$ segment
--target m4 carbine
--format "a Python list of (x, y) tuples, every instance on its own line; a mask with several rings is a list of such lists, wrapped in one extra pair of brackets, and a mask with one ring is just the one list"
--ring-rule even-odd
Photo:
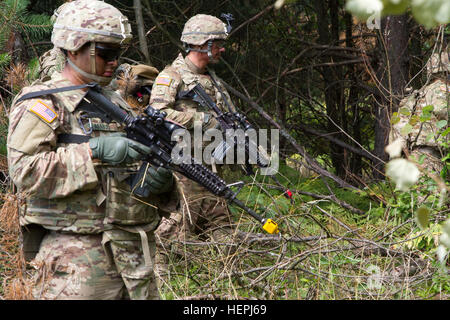
[(89, 88), (86, 94), (83, 108), (98, 113), (103, 113), (106, 119), (114, 120), (125, 125), (128, 138), (139, 142), (149, 147), (152, 150), (133, 181), (135, 185), (134, 192), (140, 196), (145, 196), (145, 190), (139, 187), (140, 182), (143, 181), (149, 163), (155, 166), (161, 166), (176, 171), (190, 179), (200, 184), (213, 194), (224, 198), (233, 204), (241, 208), (262, 224), (262, 228), (268, 233), (273, 234), (279, 232), (277, 223), (269, 218), (263, 218), (253, 210), (245, 206), (243, 202), (236, 198), (237, 192), (232, 191), (229, 185), (217, 175), (202, 164), (196, 163), (188, 157), (184, 156), (185, 161), (179, 164), (174, 162), (171, 155), (176, 142), (171, 140), (172, 133), (177, 129), (184, 129), (180, 126), (165, 119), (165, 113), (154, 109), (149, 105), (145, 110), (146, 115), (132, 116), (117, 106), (102, 94), (99, 86), (94, 83), (88, 86)]
[[(228, 112), (223, 112), (206, 92), (201, 84), (198, 84), (190, 90), (180, 92), (177, 96), (178, 99), (191, 99), (204, 107), (209, 109), (214, 113), (223, 133), (227, 136), (227, 130), (231, 129), (235, 130), (240, 129), (244, 131), (244, 133), (249, 132), (246, 130), (254, 130), (253, 126), (249, 123), (244, 115), (239, 112), (234, 112), (230, 107)], [(247, 175), (253, 175), (253, 170), (250, 161), (252, 161), (260, 168), (266, 168), (270, 161), (263, 155), (254, 140), (246, 136), (244, 141), (245, 161), (245, 171)], [(234, 145), (230, 145), (226, 142), (230, 139), (225, 139), (215, 150), (213, 154), (214, 158), (222, 164), (227, 152), (230, 148), (234, 148), (238, 145), (236, 136), (234, 138)], [(293, 204), (292, 192), (281, 184), (274, 174), (271, 174), (270, 177), (274, 182), (284, 190), (284, 196), (289, 199)]]

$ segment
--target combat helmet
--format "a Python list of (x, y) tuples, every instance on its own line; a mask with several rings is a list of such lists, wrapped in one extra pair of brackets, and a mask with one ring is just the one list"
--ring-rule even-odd
[[(215, 40), (226, 40), (231, 27), (228, 22), (228, 26), (218, 18), (210, 15), (202, 14), (197, 14), (189, 19), (185, 24), (180, 40), (182, 41), (186, 52), (192, 51), (203, 52), (207, 52), (209, 57), (212, 56), (211, 52), (212, 42)], [(202, 45), (206, 43), (208, 41), (208, 50), (193, 49), (190, 45)]]
[(432, 54), (426, 65), (427, 69), (427, 73), (429, 77), (433, 74), (444, 73), (450, 73), (450, 56), (449, 58), (450, 53), (449, 50), (450, 48), (445, 48), (441, 54), (436, 53)]
[(102, 77), (96, 75), (95, 66), (95, 43), (98, 42), (118, 44), (124, 44), (129, 43), (132, 37), (131, 32), (131, 27), (126, 16), (113, 6), (102, 1), (92, 0), (76, 0), (65, 4), (58, 13), (54, 25), (51, 40), (55, 47), (69, 51), (77, 51), (87, 43), (91, 43), (91, 73), (87, 73), (77, 67), (68, 58), (68, 63), (79, 73), (88, 78), (103, 84), (110, 81), (112, 77)]

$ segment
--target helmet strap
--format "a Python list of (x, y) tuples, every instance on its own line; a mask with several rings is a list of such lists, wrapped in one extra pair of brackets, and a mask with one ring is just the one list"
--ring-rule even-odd
[(185, 52), (188, 53), (191, 51), (206, 53), (211, 60), (213, 58), (212, 53), (212, 49), (213, 39), (211, 39), (207, 41), (207, 43), (208, 45), (206, 50), (192, 48), (189, 44), (185, 43), (184, 44)]
[(91, 80), (96, 82), (102, 86), (106, 86), (107, 85), (111, 82), (112, 78), (113, 77), (107, 77), (99, 76), (95, 74), (88, 73), (82, 70), (73, 63), (70, 59), (71, 58), (67, 58), (67, 61), (70, 66), (78, 73), (82, 75), (84, 77)]
[(91, 74), (96, 74), (96, 55), (95, 42), (93, 41), (91, 42), (90, 43), (90, 60), (91, 70)]

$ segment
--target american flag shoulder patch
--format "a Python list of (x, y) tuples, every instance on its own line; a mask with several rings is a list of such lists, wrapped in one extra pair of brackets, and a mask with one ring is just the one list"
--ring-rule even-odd
[(37, 100), (37, 101), (29, 110), (38, 116), (46, 122), (49, 123), (53, 122), (57, 117), (57, 113), (43, 102), (41, 100)]
[(172, 82), (172, 79), (168, 77), (158, 77), (156, 80), (156, 85), (161, 85), (170, 86)]

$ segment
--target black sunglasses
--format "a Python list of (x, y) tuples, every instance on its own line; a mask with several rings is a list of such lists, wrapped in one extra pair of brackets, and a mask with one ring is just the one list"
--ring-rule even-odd
[(118, 60), (118, 59), (122, 52), (122, 48), (118, 48), (106, 47), (96, 44), (95, 47), (96, 51), (96, 55), (97, 55), (101, 58), (107, 62)]

